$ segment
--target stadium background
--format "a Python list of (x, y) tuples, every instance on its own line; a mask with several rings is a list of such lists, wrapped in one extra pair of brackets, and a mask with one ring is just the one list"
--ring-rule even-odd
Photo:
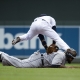
[[(78, 54), (77, 58), (78, 60), (76, 61), (80, 61), (79, 59), (80, 59), (79, 47), (80, 45), (79, 39), (80, 37), (79, 38), (80, 31), (79, 33), (80, 25), (80, 1), (78, 0), (46, 0), (48, 1), (44, 0), (1, 0), (0, 3), (0, 37), (1, 35), (0, 49), (2, 51), (8, 52), (10, 55), (14, 55), (20, 57), (18, 56), (22, 57), (26, 56), (26, 51), (30, 53), (31, 53), (38, 49), (36, 48), (37, 49), (33, 49), (32, 50), (33, 46), (33, 45), (37, 45), (38, 46), (37, 44), (33, 44), (32, 45), (30, 41), (29, 44), (30, 46), (30, 43), (32, 46), (31, 48), (27, 46), (27, 49), (23, 49), (21, 48), (20, 50), (19, 46), (15, 48), (11, 46), (12, 47), (8, 47), (7, 44), (10, 42), (8, 37), (4, 37), (6, 36), (3, 34), (11, 33), (8, 35), (13, 35), (9, 38), (13, 37), (14, 38), (16, 33), (17, 34), (20, 33), (20, 34), (25, 32), (29, 29), (29, 26), (35, 17), (39, 16), (42, 13), (46, 13), (46, 14), (51, 16), (54, 17), (57, 23), (58, 28), (58, 32), (61, 33), (62, 31), (62, 34), (65, 33), (62, 38), (68, 43), (69, 43), (69, 45), (77, 50)], [(6, 43), (3, 45), (1, 45), (2, 44), (1, 41), (2, 42)], [(40, 44), (39, 43), (38, 40), (36, 43)], [(70, 39), (70, 41), (66, 41), (68, 40)], [(34, 42), (32, 40), (32, 44)], [(27, 41), (26, 44), (28, 44)], [(44, 51), (43, 48), (42, 51)], [(20, 53), (21, 51), (22, 53), (22, 54)], [(30, 55), (29, 53), (28, 56)], [(29, 52), (30, 51), (32, 52)]]

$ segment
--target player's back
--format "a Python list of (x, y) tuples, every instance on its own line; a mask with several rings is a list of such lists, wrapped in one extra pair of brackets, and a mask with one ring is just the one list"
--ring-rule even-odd
[(56, 26), (56, 22), (54, 18), (50, 16), (43, 16), (35, 18), (35, 21), (37, 19), (41, 19), (45, 21), (52, 27), (52, 26)]
[(53, 59), (55, 63), (55, 61), (58, 62), (58, 60), (62, 61), (60, 62), (64, 64), (65, 62), (65, 53), (63, 51), (59, 50), (56, 52), (54, 52), (48, 55), (46, 54), (48, 53), (44, 53), (44, 56), (47, 61), (51, 64)]

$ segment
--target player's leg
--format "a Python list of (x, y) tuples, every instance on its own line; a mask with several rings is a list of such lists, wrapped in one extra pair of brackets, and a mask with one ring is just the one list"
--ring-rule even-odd
[(26, 40), (30, 40), (31, 39), (38, 34), (39, 34), (39, 31), (36, 29), (38, 28), (35, 22), (34, 21), (31, 25), (29, 30), (26, 34), (19, 36), (21, 40), (21, 41)]
[[(70, 48), (66, 43), (67, 42), (64, 42), (58, 34), (59, 33), (57, 33), (49, 27), (47, 26), (46, 25), (43, 29), (42, 35), (43, 34), (49, 37), (53, 40), (57, 42), (58, 45), (59, 43), (59, 47), (60, 45), (62, 49), (66, 50)], [(47, 27), (47, 28), (46, 29), (46, 27)]]
[(3, 52), (1, 54), (2, 64), (7, 66), (11, 66), (9, 65), (19, 68), (30, 68), (41, 67), (42, 66), (41, 63), (41, 54), (38, 54), (38, 52), (33, 53), (29, 58), (21, 60), (15, 57), (9, 55)]
[(5, 65), (9, 65), (17, 67), (22, 67), (21, 60), (15, 57), (9, 55), (3, 52), (1, 54), (2, 64)]
[(28, 40), (32, 39), (32, 38), (40, 33), (41, 33), (43, 28), (41, 22), (42, 24), (42, 20), (38, 20), (38, 21), (33, 22), (31, 25), (29, 30), (26, 34), (19, 36), (21, 40)]
[(23, 66), (25, 68), (37, 68), (42, 66), (41, 58), (41, 54), (37, 52), (35, 52), (27, 59), (22, 60)]

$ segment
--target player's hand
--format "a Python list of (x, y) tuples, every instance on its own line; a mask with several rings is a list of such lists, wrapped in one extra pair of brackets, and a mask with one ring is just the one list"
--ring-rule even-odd
[(14, 45), (19, 42), (20, 42), (20, 38), (18, 36), (16, 39), (12, 40), (12, 45)]

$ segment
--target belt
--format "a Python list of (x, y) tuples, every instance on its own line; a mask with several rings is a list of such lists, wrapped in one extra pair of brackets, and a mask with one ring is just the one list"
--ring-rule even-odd
[(44, 65), (44, 58), (42, 53), (41, 56), (42, 68)]

